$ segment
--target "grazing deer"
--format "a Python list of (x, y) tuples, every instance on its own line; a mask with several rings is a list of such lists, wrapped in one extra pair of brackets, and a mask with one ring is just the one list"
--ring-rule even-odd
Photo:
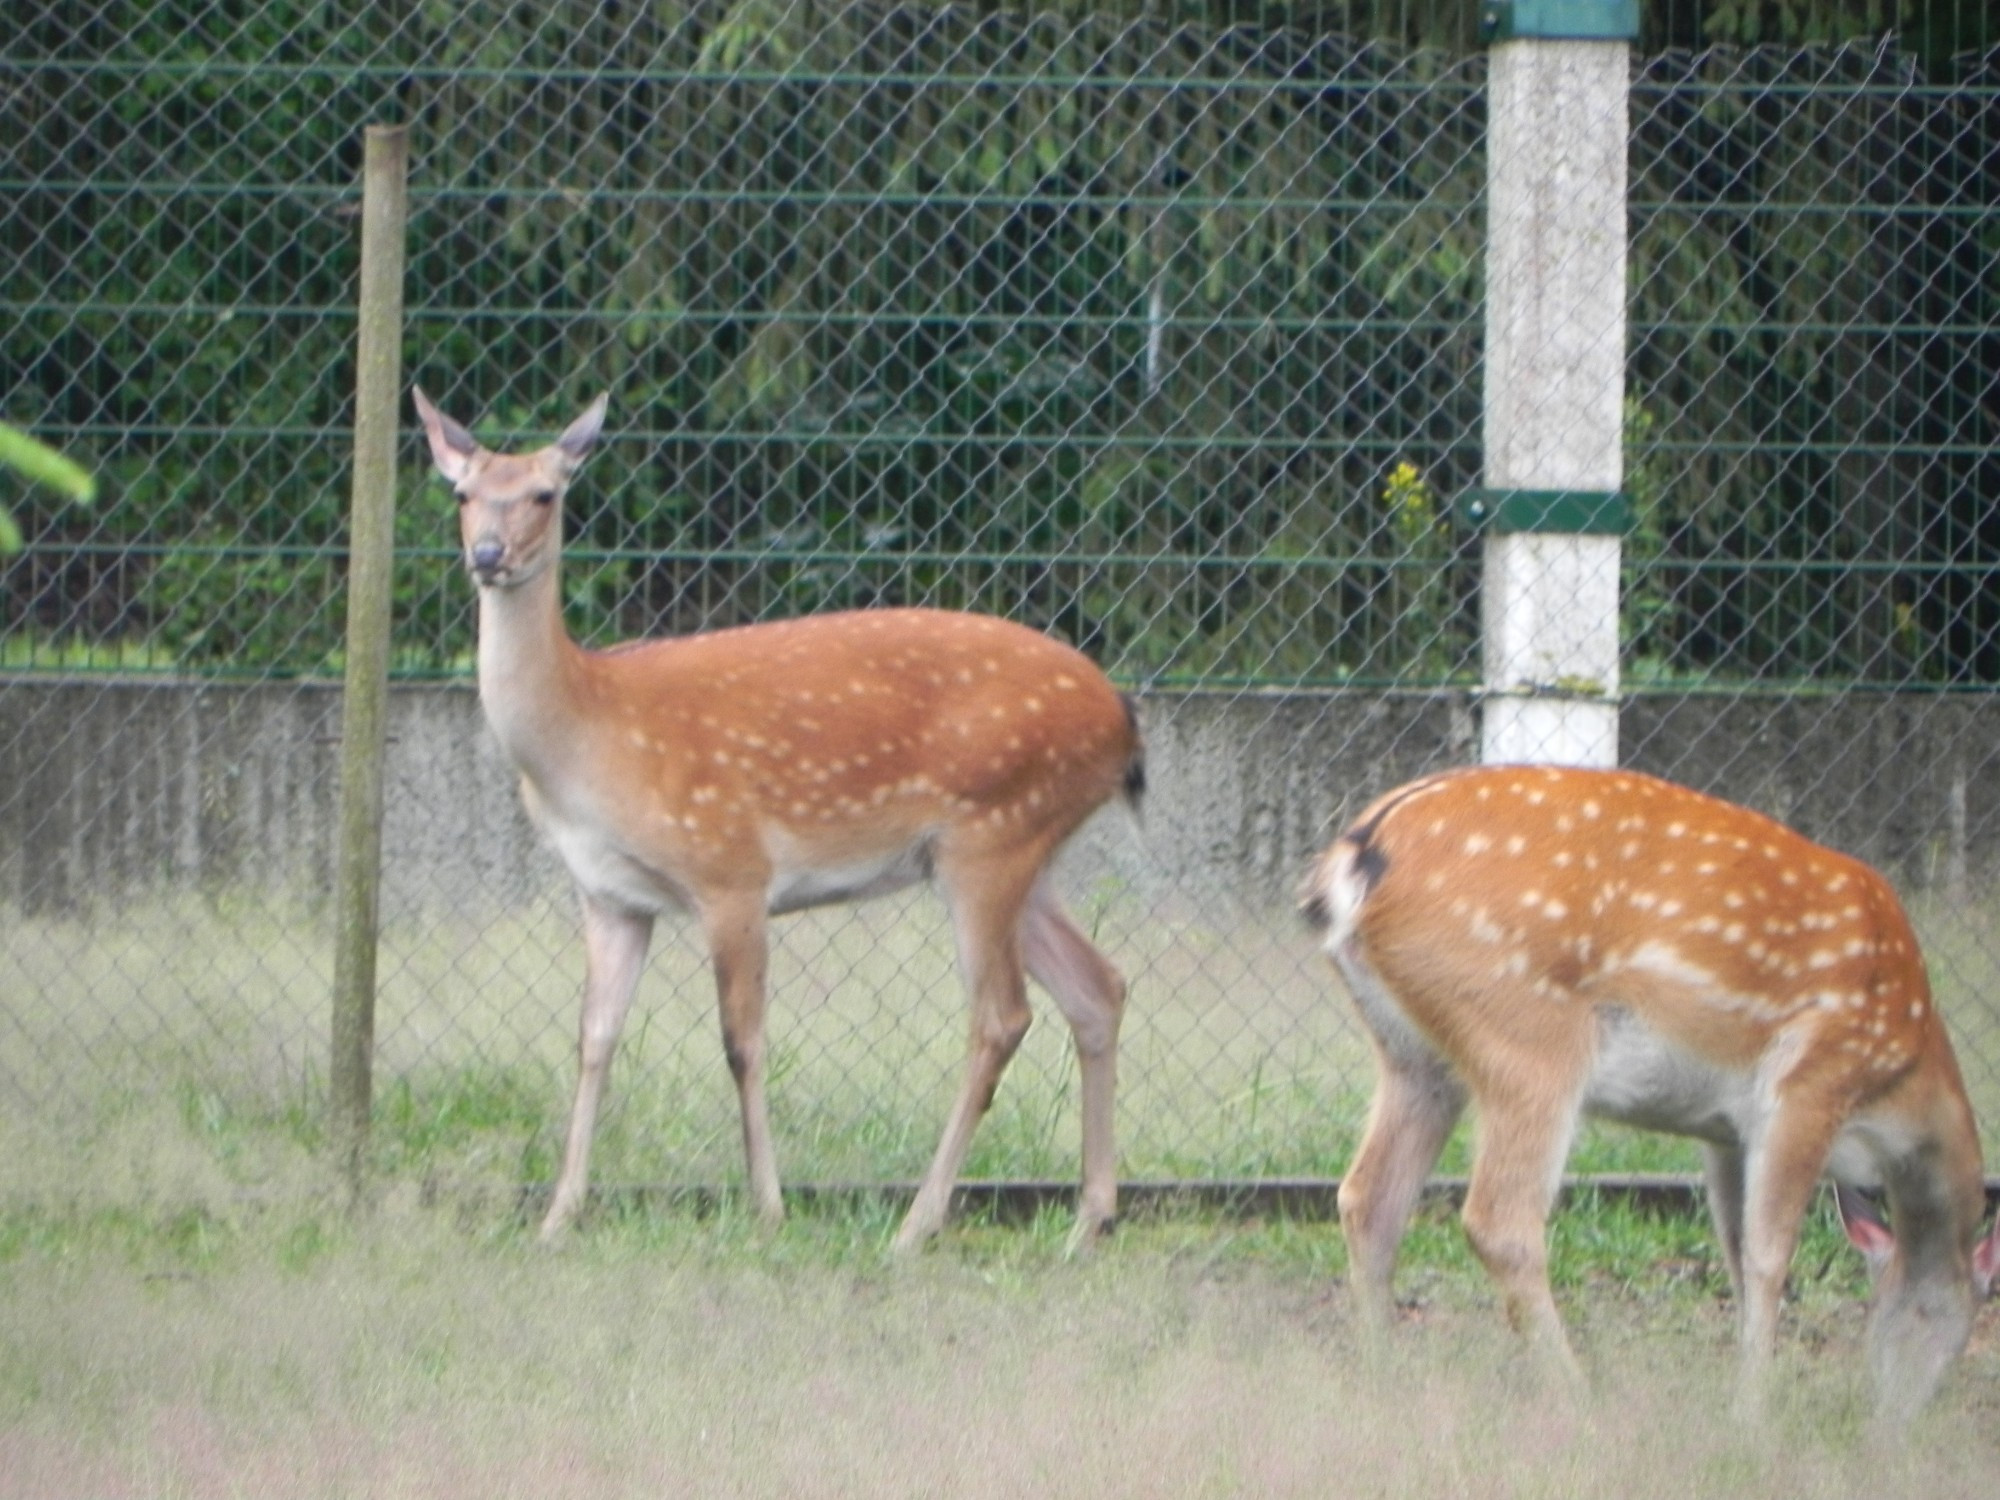
[(435, 466), (457, 493), (465, 563), (478, 588), (478, 691), (491, 727), (520, 775), (525, 805), (564, 860), (580, 892), (586, 953), (578, 1083), (564, 1156), (540, 1235), (557, 1239), (581, 1210), (599, 1100), (659, 912), (690, 909), (704, 930), (718, 989), (725, 1056), (738, 1087), (751, 1196), (767, 1221), (783, 1212), (765, 1102), (766, 915), (878, 895), (934, 876), (944, 893), (973, 1010), (968, 1070), (935, 1156), (895, 1241), (913, 1248), (941, 1226), (973, 1131), (1030, 1022), (1023, 971), (1051, 991), (1073, 1032), (1080, 1062), (1083, 1136), (1078, 1238), (1106, 1228), (1115, 1213), (1115, 1053), (1125, 982), (1061, 910), (1047, 875), (1053, 854), (1090, 814), (1122, 791), (1135, 804), (1143, 786), (1141, 746), (1131, 708), (1081, 653), (1033, 631), (998, 619), (922, 608), (856, 611), (587, 651), (571, 641), (562, 622), (559, 574), (564, 489), (599, 437), (608, 399), (601, 397), (550, 446), (522, 455), (494, 454), (413, 390)]
[[(1577, 1371), (1547, 1283), (1545, 1226), (1579, 1116), (1589, 1114), (1702, 1141), (1710, 1206), (1740, 1315), (1740, 1409), (1758, 1412), (1784, 1279), (1818, 1178), (1832, 1174), (1843, 1223), (1875, 1277), (1869, 1353), (1882, 1415), (1893, 1426), (1916, 1412), (1961, 1350), (2000, 1261), (2000, 1228), (1982, 1238), (1984, 1187), (1976, 1126), (1910, 924), (1887, 882), (1866, 864), (1817, 845), (1764, 816), (1670, 783), (1634, 773), (1518, 766), (1444, 771), (1393, 790), (1372, 803), (1319, 860), (1303, 896), (1373, 1038), (1380, 1073), (1363, 1141), (1338, 1193), (1359, 1314), (1375, 1339), (1390, 1323), (1395, 1255), (1422, 1186), (1469, 1096), (1479, 1128), (1462, 1223), (1515, 1323), (1569, 1377)], [(1856, 1190), (1881, 1188), (1895, 1232)]]

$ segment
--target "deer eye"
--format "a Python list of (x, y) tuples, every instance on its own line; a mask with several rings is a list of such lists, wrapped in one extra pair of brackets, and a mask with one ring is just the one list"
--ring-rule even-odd
[(552, 489), (544, 489), (534, 493), (531, 498), (537, 506), (546, 507), (552, 504), (556, 498), (556, 492)]
[(462, 508), (469, 502), (470, 496), (465, 490), (454, 490), (454, 497), (458, 506)]

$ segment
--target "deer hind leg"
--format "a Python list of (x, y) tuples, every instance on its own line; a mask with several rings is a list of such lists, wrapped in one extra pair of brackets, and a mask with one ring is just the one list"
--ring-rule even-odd
[(653, 925), (653, 917), (599, 902), (586, 894), (582, 901), (586, 967), (580, 1020), (578, 1081), (561, 1168), (539, 1234), (545, 1244), (560, 1239), (579, 1214), (586, 1197), (591, 1146), (608, 1073), (644, 963)]
[(1342, 1178), (1338, 1192), (1339, 1217), (1349, 1256), (1349, 1280), (1364, 1337), (1379, 1347), (1394, 1319), (1393, 1279), (1399, 1248), (1425, 1183), (1464, 1108), (1465, 1092), (1440, 1057), (1395, 1057), (1378, 1047), (1378, 1078), (1361, 1144)]
[(1038, 882), (1030, 895), (1021, 926), (1023, 958), (1028, 975), (1050, 992), (1072, 1029), (1079, 1061), (1082, 1123), (1082, 1168), (1077, 1224), (1071, 1245), (1078, 1247), (1108, 1230), (1116, 1214), (1117, 1168), (1114, 1128), (1117, 1041), (1126, 994), (1125, 980), (1064, 913), (1046, 882)]
[(769, 1225), (782, 1219), (783, 1207), (768, 1112), (766, 1088), (766, 1019), (768, 952), (766, 898), (763, 889), (747, 889), (710, 897), (701, 904), (701, 918), (715, 976), (725, 1057), (738, 1091), (746, 1162), (752, 1200), (760, 1217)]
[(1020, 929), (1023, 909), (1043, 861), (1017, 855), (1012, 861), (1003, 857), (940, 858), (938, 876), (951, 912), (959, 963), (972, 1000), (969, 1053), (965, 1076), (932, 1161), (892, 1246), (899, 1253), (915, 1249), (942, 1227), (974, 1131), (991, 1104), (1000, 1077), (1027, 1032), (1032, 1016), (1027, 1002)]
[(1510, 1324), (1526, 1338), (1547, 1369), (1569, 1386), (1580, 1386), (1583, 1376), (1560, 1320), (1548, 1281), (1546, 1227), (1578, 1120), (1589, 1063), (1589, 1033), (1546, 1027), (1481, 1054), (1472, 1087), (1479, 1118), (1474, 1163), (1461, 1220), (1474, 1250), (1501, 1291)]
[(1464, 1108), (1467, 1093), (1447, 1061), (1407, 1019), (1389, 989), (1355, 951), (1343, 952), (1339, 965), (1375, 1044), (1377, 1081), (1361, 1143), (1342, 1178), (1338, 1193), (1340, 1221), (1349, 1256), (1349, 1279), (1364, 1337), (1378, 1348), (1393, 1320), (1392, 1283), (1399, 1247), (1427, 1179)]

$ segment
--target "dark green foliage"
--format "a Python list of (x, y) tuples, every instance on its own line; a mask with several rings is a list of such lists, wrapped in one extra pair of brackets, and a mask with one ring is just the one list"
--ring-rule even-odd
[[(22, 499), (29, 549), (0, 573), (0, 630), (52, 641), (145, 641), (162, 667), (321, 673), (339, 664), (360, 127), (404, 118), (415, 136), (405, 369), (495, 445), (551, 433), (601, 388), (614, 393), (610, 437), (577, 491), (571, 525), (572, 628), (595, 640), (848, 606), (917, 601), (1003, 612), (1078, 640), (1126, 679), (1287, 682), (1468, 680), (1474, 674), (1476, 541), (1409, 520), (1413, 492), (1440, 517), (1479, 474), (1484, 59), (1341, 39), (1341, 30), (1466, 47), (1469, 7), (1448, 4), (1193, 14), (1138, 8), (1024, 16), (863, 4), (376, 6), (353, 18), (288, 0), (30, 9), (10, 52), (0, 266), (17, 316), (0, 328), (0, 415), (59, 441), (103, 476), (107, 503), (85, 514)], [(1999, 676), (1982, 384), (1991, 192), (1969, 130), (1987, 95), (1917, 90), (1911, 63), (1865, 49), (1801, 60), (1721, 53), (1651, 65), (1634, 86), (1632, 387), (1647, 446), (1631, 459), (1648, 490), (1626, 624), (1648, 675), (1956, 681)], [(457, 670), (470, 653), (469, 589), (454, 571), (452, 518), (412, 439), (398, 532), (398, 669)], [(1823, 6), (1806, 17), (1710, 8), (1726, 34), (1861, 34), (1874, 14)], [(1672, 7), (1647, 22), (1679, 41), (1686, 19)]]

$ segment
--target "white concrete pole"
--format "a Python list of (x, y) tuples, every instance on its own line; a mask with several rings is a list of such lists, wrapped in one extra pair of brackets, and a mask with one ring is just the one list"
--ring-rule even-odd
[(1553, 29), (1585, 36), (1535, 34), (1532, 0), (1519, 0), (1505, 12), (1490, 60), (1488, 239), (1484, 414), (1484, 493), (1473, 508), (1487, 529), (1483, 560), (1483, 759), (1606, 766), (1617, 761), (1618, 628), (1626, 298), (1626, 210), (1629, 44), (1618, 28), (1636, 29), (1636, 8), (1613, 0), (1568, 4)]

